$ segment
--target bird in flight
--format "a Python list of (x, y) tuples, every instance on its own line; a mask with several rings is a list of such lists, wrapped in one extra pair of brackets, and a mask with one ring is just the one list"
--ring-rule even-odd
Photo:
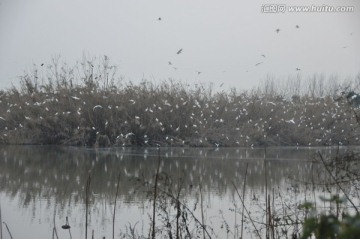
[(163, 19), (160, 17), (159, 16), (158, 21), (161, 21)]
[(258, 62), (260, 63), (256, 63), (255, 66), (257, 66), (263, 63), (264, 62)]
[(294, 26), (297, 28), (299, 28), (299, 25)]
[(301, 69), (300, 68), (296, 68), (296, 71), (300, 71)]
[(182, 53), (183, 49), (181, 48), (182, 49), (178, 50), (176, 54), (178, 54)]
[(170, 61), (167, 63), (170, 65), (172, 65), (172, 62)]
[(266, 57), (263, 53), (261, 56), (265, 58), (266, 58)]
[(277, 34), (278, 33), (280, 32), (280, 29), (279, 28), (275, 30)]
[(198, 75), (202, 73), (203, 72), (197, 71), (196, 71)]
[(40, 65), (43, 66), (45, 64), (43, 63)]

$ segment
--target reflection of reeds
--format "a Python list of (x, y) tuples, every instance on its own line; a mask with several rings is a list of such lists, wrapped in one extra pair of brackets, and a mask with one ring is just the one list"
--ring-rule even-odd
[(85, 214), (86, 212), (85, 219), (85, 239), (87, 239), (87, 235), (88, 221), (88, 214), (89, 198), (89, 193), (91, 180), (91, 176), (89, 174), (87, 181), (86, 181), (85, 198)]
[(183, 180), (180, 177), (178, 183), (178, 188), (176, 198), (176, 212), (177, 210), (176, 219), (176, 239), (179, 239), (180, 237), (179, 232), (180, 234), (179, 220), (181, 215), (180, 198), (180, 193), (182, 189)]
[(56, 204), (54, 208), (53, 223), (53, 230), (52, 239), (54, 239), (55, 235), (57, 239), (58, 239), (58, 236), (56, 226), (55, 216), (56, 214)]
[[(241, 227), (241, 236), (240, 238), (242, 239), (243, 238), (243, 234), (244, 218), (244, 214), (245, 204), (243, 204), (242, 211)], [(245, 195), (246, 185), (247, 174), (248, 168), (248, 163), (246, 163), (245, 176), (244, 175), (243, 191), (243, 195)]]
[(201, 223), (203, 226), (203, 238), (205, 239), (205, 220), (204, 215), (203, 200), (202, 187), (202, 183), (200, 179), (199, 189), (200, 193), (200, 201), (201, 217), (201, 221), (202, 219)]
[(116, 195), (115, 196), (114, 204), (113, 219), (112, 237), (114, 239), (115, 222), (116, 207), (116, 203), (119, 190), (120, 180), (120, 174), (119, 172), (117, 183)]
[(1, 207), (1, 203), (0, 206), (0, 239), (3, 239), (2, 228), (2, 222)]
[(269, 237), (269, 226), (270, 218), (268, 216), (268, 210), (269, 206), (268, 203), (269, 203), (267, 199), (268, 191), (268, 184), (267, 179), (268, 181), (267, 170), (267, 159), (266, 148), (265, 146), (264, 159), (264, 168), (265, 186), (265, 199), (266, 223), (266, 239), (270, 238)]
[(157, 189), (158, 189), (157, 186), (159, 175), (161, 159), (160, 154), (160, 148), (158, 148), (158, 164), (156, 173), (155, 177), (154, 188), (153, 207), (152, 228), (152, 239), (155, 239), (155, 235), (156, 235), (155, 231), (156, 219), (156, 207)]

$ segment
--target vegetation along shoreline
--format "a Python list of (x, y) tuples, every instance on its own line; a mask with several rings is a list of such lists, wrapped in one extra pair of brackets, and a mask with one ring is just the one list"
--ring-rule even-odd
[(95, 72), (93, 62), (81, 63), (81, 69), (60, 67), (55, 64), (47, 69), (54, 69), (50, 75), (40, 77), (37, 69), (21, 78), (20, 86), (0, 91), (0, 144), (66, 145), (96, 147), (127, 146), (171, 146), (216, 147), (239, 146), (244, 147), (255, 146), (308, 146), (359, 145), (360, 139), (360, 132), (357, 126), (357, 114), (360, 98), (356, 92), (360, 78), (340, 83), (333, 79), (316, 76), (301, 85), (299, 80), (295, 79), (280, 83), (272, 79), (268, 79), (259, 87), (250, 91), (238, 91), (234, 89), (228, 91), (214, 90), (212, 86), (199, 85), (191, 86), (177, 81), (167, 80), (156, 84), (145, 80), (137, 84), (116, 80), (115, 68), (106, 62)]

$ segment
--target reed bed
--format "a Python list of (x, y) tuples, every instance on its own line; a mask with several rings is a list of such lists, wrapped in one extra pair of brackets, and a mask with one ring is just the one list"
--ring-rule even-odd
[(39, 69), (20, 77), (20, 86), (0, 91), (0, 144), (48, 144), (104, 147), (119, 146), (154, 146), (158, 145), (179, 146), (268, 146), (280, 145), (315, 146), (345, 144), (358, 145), (360, 141), (359, 133), (353, 111), (358, 111), (358, 98), (356, 93), (360, 77), (342, 84), (335, 82), (333, 78), (325, 79), (319, 76), (304, 82), (300, 88), (300, 79), (281, 84), (269, 79), (251, 91), (225, 90), (214, 89), (213, 85), (190, 85), (172, 80), (160, 81), (156, 83), (144, 80), (137, 84), (116, 78), (116, 67), (111, 65), (106, 57), (96, 66), (95, 61), (85, 61), (73, 67), (54, 62), (45, 69)]

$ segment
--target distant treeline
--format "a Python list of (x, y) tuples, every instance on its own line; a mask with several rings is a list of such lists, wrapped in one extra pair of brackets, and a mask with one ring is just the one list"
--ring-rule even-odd
[(180, 146), (260, 146), (289, 145), (312, 146), (346, 144), (358, 145), (360, 134), (357, 115), (360, 98), (357, 94), (360, 80), (360, 75), (355, 79), (339, 82), (337, 78), (332, 77), (326, 78), (319, 75), (302, 82), (300, 77), (283, 81), (268, 78), (257, 88), (250, 91), (238, 91), (234, 89), (226, 91), (214, 90), (211, 85), (197, 85), (191, 86), (177, 81), (169, 80), (155, 83), (145, 80), (138, 84), (128, 83), (116, 78), (116, 67), (110, 64), (107, 57), (97, 63), (93, 61), (84, 61), (71, 68), (54, 60), (51, 65), (35, 68), (32, 72), (21, 77), (20, 86), (0, 91), (0, 144), (48, 144), (107, 147), (114, 146), (153, 146), (157, 145)]

